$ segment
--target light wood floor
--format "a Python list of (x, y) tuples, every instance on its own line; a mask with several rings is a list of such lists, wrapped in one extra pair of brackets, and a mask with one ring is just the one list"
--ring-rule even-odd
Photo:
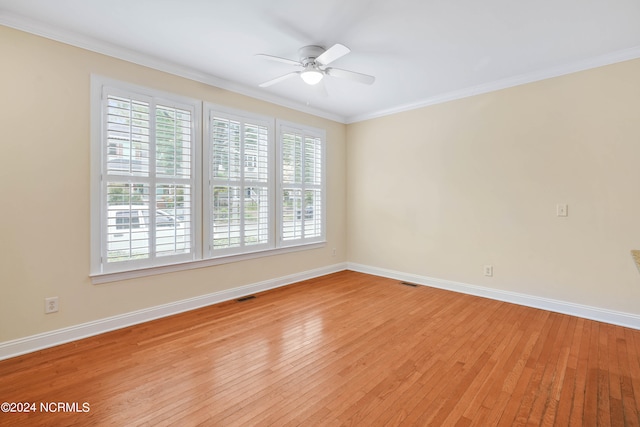
[(426, 287), (409, 287), (388, 279), (352, 272), (342, 272), (256, 295), (255, 299), (228, 302), (0, 362), (0, 402), (77, 402), (80, 411), (84, 402), (89, 404), (89, 413), (0, 413), (1, 425), (99, 425), (129, 426), (133, 425), (292, 426), (330, 425), (509, 426), (517, 425), (640, 426), (640, 331)]

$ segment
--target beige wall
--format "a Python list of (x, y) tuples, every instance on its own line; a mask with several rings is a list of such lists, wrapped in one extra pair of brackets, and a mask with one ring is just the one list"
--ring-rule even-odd
[[(0, 342), (28, 336), (345, 261), (626, 312), (640, 314), (640, 276), (628, 251), (640, 248), (640, 63), (636, 60), (347, 126), (0, 26), (0, 95), (1, 152), (0, 185)], [(194, 270), (92, 286), (89, 279), (89, 94), (91, 73), (327, 129), (328, 151), (328, 243), (325, 248)], [(44, 297), (60, 296), (60, 313), (44, 315)], [(555, 216), (556, 203), (569, 203), (569, 218)], [(483, 264), (494, 264), (495, 276), (488, 279), (481, 274)]]
[[(339, 263), (346, 261), (346, 202), (345, 198), (346, 150), (345, 125), (305, 114), (202, 84), (0, 26), (0, 95), (1, 151), (0, 190), (0, 342), (75, 325), (103, 318)], [(187, 271), (92, 286), (88, 276), (90, 267), (89, 250), (90, 77), (92, 73), (249, 111), (327, 129), (328, 244), (324, 248)], [(44, 315), (44, 297), (60, 297), (60, 312)], [(330, 251), (336, 247), (336, 258)]]
[[(347, 132), (348, 261), (370, 266), (620, 311), (640, 315), (640, 276), (630, 255), (630, 249), (640, 249), (640, 59), (350, 125)], [(569, 217), (556, 218), (557, 203), (569, 204)], [(494, 278), (483, 277), (483, 264), (494, 265)]]

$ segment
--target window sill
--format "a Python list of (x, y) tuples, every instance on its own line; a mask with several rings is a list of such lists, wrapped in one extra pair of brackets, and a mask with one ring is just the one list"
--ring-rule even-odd
[(206, 259), (179, 263), (147, 268), (117, 272), (93, 274), (90, 275), (91, 281), (94, 285), (143, 277), (161, 274), (195, 269), (242, 261), (264, 257), (320, 248), (326, 246), (326, 242), (318, 242), (282, 248), (272, 249), (234, 255), (229, 255)]

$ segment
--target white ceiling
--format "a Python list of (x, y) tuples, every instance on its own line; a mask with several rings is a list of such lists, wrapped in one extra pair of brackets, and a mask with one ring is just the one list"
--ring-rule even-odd
[[(325, 0), (0, 0), (0, 23), (89, 49), (168, 71), (242, 93), (347, 123), (619, 61), (640, 57), (640, 0), (624, 0)], [(330, 65), (376, 76), (375, 84), (368, 86), (327, 76), (323, 81), (328, 97), (296, 77), (265, 89), (259, 88), (257, 84), (297, 69), (291, 66), (254, 57), (259, 52), (298, 60), (297, 49), (311, 43), (329, 48), (335, 43), (345, 44), (353, 51)]]

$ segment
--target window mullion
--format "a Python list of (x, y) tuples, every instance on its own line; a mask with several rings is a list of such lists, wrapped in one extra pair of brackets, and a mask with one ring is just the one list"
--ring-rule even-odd
[(301, 179), (301, 207), (300, 205), (301, 213), (301, 238), (304, 242), (305, 237), (305, 233), (306, 199), (306, 157), (306, 134), (302, 133), (301, 136), (301, 151), (300, 155), (301, 161), (300, 163), (301, 167), (300, 175)]
[(149, 197), (149, 249), (151, 262), (155, 264), (156, 254), (156, 211), (157, 207), (156, 200), (158, 187), (156, 166), (157, 148), (157, 122), (156, 118), (157, 110), (157, 104), (154, 98), (150, 103), (149, 122), (150, 120), (149, 129), (149, 178), (150, 182)]
[(245, 180), (245, 131), (246, 125), (244, 120), (240, 120), (240, 147), (239, 166), (240, 170), (239, 189), (240, 220), (239, 231), (239, 245), (241, 249), (245, 247), (245, 198), (245, 187), (246, 189)]

